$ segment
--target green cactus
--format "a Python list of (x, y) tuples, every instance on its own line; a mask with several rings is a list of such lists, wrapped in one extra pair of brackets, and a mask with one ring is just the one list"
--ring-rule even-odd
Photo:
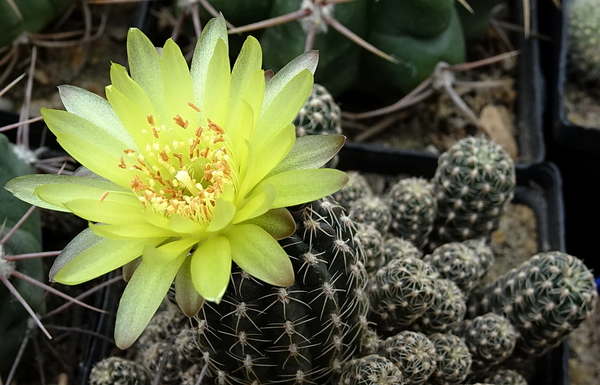
[(372, 196), (373, 192), (367, 180), (364, 175), (357, 171), (347, 172), (349, 179), (345, 186), (343, 187), (337, 192), (333, 194), (334, 199), (343, 207), (347, 210), (349, 210), (352, 203), (353, 202), (364, 197)]
[(436, 351), (434, 345), (424, 333), (405, 330), (393, 336), (386, 338), (380, 346), (378, 354), (392, 361), (402, 372), (404, 383), (407, 385), (418, 385), (423, 384), (436, 369)]
[(144, 366), (136, 362), (120, 357), (108, 357), (96, 363), (92, 368), (89, 379), (89, 385), (151, 385), (151, 374)]
[(567, 13), (568, 17), (568, 62), (570, 67), (580, 75), (582, 79), (596, 81), (600, 80), (600, 52), (597, 47), (600, 43), (600, 3), (595, 0), (573, 0), (568, 3)]
[(274, 287), (254, 279), (238, 268), (234, 268), (230, 286), (219, 305), (206, 303), (198, 317), (199, 323), (196, 328), (199, 348), (210, 373), (218, 383), (265, 383), (275, 381), (288, 382), (301, 381), (326, 382), (359, 347), (363, 332), (368, 328), (367, 315), (369, 304), (365, 291), (367, 279), (362, 250), (353, 242), (355, 230), (348, 222), (342, 222), (343, 209), (327, 199), (312, 203), (292, 212), (297, 224), (296, 234), (280, 241), (290, 256), (295, 269), (296, 281), (293, 286), (285, 288)]
[(394, 334), (408, 326), (425, 313), (428, 308), (432, 306), (435, 294), (435, 282), (439, 277), (431, 266), (420, 259), (408, 255), (391, 261), (377, 272), (374, 278), (370, 279), (369, 292), (371, 300), (372, 316), (380, 331), (388, 335)]
[(487, 313), (471, 319), (463, 321), (456, 330), (456, 333), (463, 338), (472, 355), (473, 363), (472, 368), (475, 373), (486, 372), (504, 361), (513, 353), (518, 336), (518, 332), (507, 318), (501, 315), (493, 313)]
[(428, 383), (436, 385), (457, 385), (462, 383), (466, 379), (472, 364), (472, 357), (468, 348), (463, 339), (454, 334), (448, 333), (435, 333), (427, 336), (433, 344), (436, 352), (436, 368), (428, 379)]
[(461, 242), (466, 246), (473, 250), (479, 259), (480, 265), (481, 270), (483, 275), (481, 278), (486, 275), (489, 270), (495, 261), (495, 257), (492, 249), (487, 242), (485, 238), (479, 238), (477, 239), (471, 239)]
[(173, 346), (172, 341), (167, 340), (164, 340), (153, 343), (140, 352), (142, 365), (147, 368), (153, 373), (158, 373), (160, 370), (160, 378), (162, 383), (174, 383), (180, 380), (183, 369), (181, 365), (182, 361)]
[(439, 278), (434, 281), (434, 299), (431, 306), (427, 308), (423, 314), (418, 318), (413, 326), (425, 334), (440, 333), (444, 333), (452, 331), (465, 317), (467, 309), (466, 300), (466, 296), (454, 282), (448, 279)]
[(403, 257), (408, 256), (420, 259), (423, 257), (423, 253), (410, 241), (407, 240), (400, 237), (392, 236), (388, 236), (384, 242), (383, 248), (383, 252), (385, 260), (383, 266), (384, 266), (388, 263), (394, 259)]
[(363, 55), (364, 64), (361, 68), (365, 87), (380, 96), (382, 91), (394, 89), (394, 97), (411, 91), (431, 74), (439, 62), (446, 62), (450, 64), (457, 64), (465, 60), (465, 44), (460, 21), (452, 0), (380, 0), (372, 4), (370, 29), (367, 38), (368, 42), (397, 59), (400, 63), (394, 63), (373, 55)]
[(352, 86), (359, 73), (360, 55), (364, 49), (327, 25), (321, 14), (333, 15), (338, 22), (346, 27), (360, 37), (365, 37), (367, 29), (368, 0), (355, 0), (350, 2), (337, 4), (327, 4), (321, 1), (307, 0), (274, 0), (270, 13), (270, 17), (279, 16), (303, 9), (311, 10), (311, 15), (298, 21), (294, 21), (270, 27), (265, 30), (259, 38), (264, 51), (264, 67), (277, 71), (295, 57), (304, 52), (307, 32), (310, 24), (318, 26), (318, 30), (314, 40), (313, 48), (320, 51), (319, 66), (315, 74), (315, 82), (323, 85), (335, 96)]
[(420, 248), (424, 246), (433, 227), (437, 207), (437, 203), (433, 184), (429, 181), (423, 178), (412, 177), (403, 179), (399, 181), (391, 187), (387, 195), (393, 216), (391, 227), (391, 233), (409, 240)]
[(580, 259), (559, 251), (538, 253), (530, 259), (483, 288), (479, 296), (473, 296), (469, 307), (470, 311), (476, 314), (491, 312), (504, 315), (518, 331), (519, 335), (516, 344), (514, 358), (519, 361), (523, 356), (538, 356), (561, 343), (571, 331), (578, 327), (593, 310), (597, 294), (593, 274)]
[(344, 365), (342, 374), (337, 382), (337, 385), (395, 385), (404, 383), (402, 372), (389, 360), (376, 354), (373, 354), (356, 359), (351, 360)]
[(354, 221), (371, 225), (382, 234), (387, 233), (392, 221), (392, 212), (386, 200), (376, 195), (372, 195), (363, 197), (351, 203), (349, 215)]
[(492, 12), (495, 7), (506, 0), (469, 0), (468, 3), (473, 12), (467, 9), (461, 4), (459, 2), (455, 2), (455, 6), (460, 19), (463, 32), (467, 43), (481, 39), (485, 36), (488, 31), (492, 17)]
[[(45, 275), (42, 258), (23, 259), (15, 262), (4, 259), (8, 255), (41, 252), (41, 228), (39, 214), (37, 209), (15, 232), (0, 248), (0, 272), (17, 290), (35, 312), (44, 313), (44, 290), (20, 279), (11, 279), (11, 273), (16, 270), (39, 281), (44, 281)], [(9, 291), (4, 285), (0, 284), (0, 341), (0, 372), (9, 371), (27, 329), (30, 316), (20, 303)], [(4, 135), (0, 133), (0, 186), (4, 186), (6, 182), (17, 176), (33, 173), (33, 169), (16, 155), (15, 148)], [(16, 198), (9, 192), (2, 188), (0, 192), (0, 238), (4, 237), (29, 209), (30, 205)]]
[(486, 271), (484, 270), (480, 259), (474, 250), (460, 242), (449, 242), (438, 247), (432, 253), (425, 256), (424, 260), (429, 263), (441, 276), (452, 281), (466, 294), (470, 293), (479, 283)]
[(430, 236), (430, 248), (432, 249), (444, 243), (490, 236), (497, 227), (505, 205), (512, 199), (516, 182), (514, 163), (507, 152), (494, 142), (482, 137), (467, 137), (460, 140), (438, 158), (438, 165), (433, 179), (438, 201), (438, 208), (433, 231)]
[(481, 383), (482, 382), (488, 383), (494, 385), (528, 385), (527, 380), (521, 374), (514, 370), (508, 369), (502, 369), (488, 375), (482, 379)]
[(341, 117), (341, 110), (327, 89), (321, 85), (315, 83), (312, 88), (307, 100), (299, 112), (293, 123), (296, 127), (296, 132), (297, 136), (330, 134), (342, 134)]
[(375, 329), (369, 327), (365, 331), (362, 336), (360, 347), (360, 352), (364, 355), (376, 354), (378, 351), (380, 346), (383, 341), (378, 334)]
[(356, 223), (357, 232), (356, 233), (355, 240), (361, 244), (364, 250), (366, 258), (365, 268), (370, 278), (382, 267), (386, 264), (386, 259), (384, 253), (384, 239), (382, 233), (373, 227), (364, 223)]

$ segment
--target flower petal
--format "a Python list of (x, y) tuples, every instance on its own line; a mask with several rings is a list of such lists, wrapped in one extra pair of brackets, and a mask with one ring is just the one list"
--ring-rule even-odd
[(160, 64), (161, 66), (163, 86), (167, 111), (170, 120), (177, 115), (181, 115), (186, 120), (190, 121), (194, 126), (198, 126), (198, 113), (187, 103), (194, 103), (195, 99), (193, 87), (188, 65), (178, 45), (172, 39), (168, 39), (163, 48)]
[(139, 200), (130, 195), (135, 201), (125, 203), (125, 202), (112, 201), (107, 199), (103, 200), (83, 199), (76, 199), (65, 202), (63, 205), (76, 215), (89, 221), (111, 224), (126, 224), (145, 223), (144, 207)]
[(276, 189), (276, 198), (273, 204), (273, 208), (285, 207), (312, 201), (333, 193), (337, 191), (344, 186), (348, 179), (347, 174), (343, 171), (332, 169), (306, 169), (304, 170), (293, 170), (274, 175), (264, 179), (261, 183), (272, 184)]
[[(106, 191), (117, 191), (122, 192), (131, 190), (125, 190), (120, 186), (108, 180), (67, 175), (57, 175), (36, 174), (32, 175), (26, 175), (13, 179), (6, 184), (5, 188), (18, 198), (26, 202), (37, 206), (43, 208), (59, 211), (70, 212), (67, 208), (61, 205), (57, 205), (46, 202), (38, 197), (34, 192), (37, 187), (48, 184), (63, 185), (62, 189), (64, 194), (77, 193), (80, 189), (93, 188), (102, 191), (99, 197)], [(78, 198), (90, 198), (90, 195), (72, 195)]]
[(206, 229), (207, 232), (216, 232), (220, 231), (227, 226), (231, 222), (234, 217), (236, 213), (236, 206), (230, 201), (221, 198), (217, 198), (216, 202), (210, 223)]
[(276, 240), (266, 231), (257, 225), (251, 224), (239, 224), (230, 227), (225, 235), (229, 240), (231, 247), (231, 253), (233, 261), (249, 274), (269, 284), (286, 287), (292, 285), (294, 281), (294, 274), (292, 265), (289, 257)]
[(275, 135), (274, 135), (261, 151), (254, 151), (257, 156), (256, 165), (260, 165), (259, 167), (255, 167), (252, 177), (252, 181), (250, 185), (253, 186), (270, 173), (273, 168), (284, 159), (292, 148), (296, 140), (295, 126), (291, 123), (286, 128)]
[[(35, 195), (47, 203), (64, 208), (70, 211), (64, 204), (74, 200), (86, 200), (99, 202), (105, 194), (106, 198), (111, 197), (111, 200), (121, 203), (128, 203), (132, 204), (134, 199), (137, 200), (131, 192), (126, 192), (116, 191), (110, 192), (106, 195), (107, 190), (102, 188), (101, 185), (77, 185), (77, 189), (73, 188), (73, 184), (57, 184), (53, 183), (49, 184), (45, 184), (35, 187), (33, 191)], [(137, 203), (139, 204), (139, 199)]]
[(277, 240), (285, 238), (293, 234), (296, 228), (295, 222), (290, 212), (285, 208), (279, 208), (277, 209), (273, 209), (260, 216), (248, 220), (243, 222), (245, 224), (253, 224), (259, 226)]
[(272, 175), (295, 169), (306, 169), (319, 168), (336, 155), (345, 142), (345, 137), (342, 135), (309, 135), (297, 138), (292, 148), (286, 156), (268, 175)]
[(193, 245), (197, 244), (197, 240), (190, 238), (182, 238), (184, 239), (177, 240), (155, 247), (151, 245), (148, 245), (144, 248), (142, 258), (144, 263), (152, 265), (157, 265), (155, 264), (163, 265), (171, 262), (181, 255), (183, 253), (187, 254)]
[(57, 258), (50, 272), (50, 279), (67, 285), (74, 285), (91, 280), (123, 266), (140, 256), (146, 244), (157, 245), (158, 240), (145, 238), (124, 240), (112, 240), (96, 236), (87, 229), (70, 242)]
[(175, 286), (176, 294), (175, 296), (177, 303), (186, 316), (193, 317), (197, 315), (204, 302), (204, 298), (201, 297), (196, 290), (193, 284), (191, 272), (191, 257), (186, 257), (177, 274), (175, 280)]
[(222, 40), (218, 40), (207, 70), (206, 87), (204, 91), (204, 99), (201, 105), (205, 117), (223, 128), (227, 121), (227, 117), (230, 88), (230, 66), (227, 46)]
[(208, 301), (219, 302), (228, 287), (231, 271), (231, 252), (230, 243), (227, 238), (220, 236), (209, 238), (193, 253), (190, 267), (191, 271), (192, 281), (197, 292)]
[(141, 334), (160, 305), (186, 256), (182, 255), (171, 263), (154, 265), (143, 262), (138, 266), (126, 287), (121, 298), (116, 318), (115, 335), (115, 340), (118, 347), (124, 349), (132, 345)]
[(234, 224), (251, 219), (264, 214), (270, 209), (275, 198), (275, 189), (272, 185), (264, 184), (255, 189), (242, 208), (236, 212), (232, 222)]
[(110, 75), (112, 86), (110, 87), (117, 90), (134, 103), (146, 117), (152, 115), (156, 120), (157, 125), (160, 125), (161, 119), (166, 119), (166, 117), (158, 117), (154, 106), (143, 89), (129, 75), (125, 67), (116, 63), (112, 63), (110, 70)]
[[(274, 99), (266, 107), (264, 103), (262, 110), (251, 138), (251, 142), (254, 147), (256, 152), (260, 153), (264, 151), (272, 138), (282, 130), (287, 129), (292, 122), (307, 99), (313, 84), (313, 75), (307, 70), (303, 70), (287, 82), (278, 92)], [(265, 104), (267, 95), (265, 93)], [(267, 85), (268, 90), (270, 81)]]
[(168, 116), (165, 106), (165, 99), (163, 89), (162, 74), (160, 66), (160, 59), (157, 50), (150, 40), (138, 29), (134, 28), (130, 28), (128, 32), (127, 41), (127, 54), (131, 76), (136, 83), (143, 89), (154, 106), (158, 115), (162, 117)]
[(151, 130), (151, 124), (148, 117), (136, 103), (121, 92), (114, 86), (108, 86), (105, 91), (108, 100), (120, 120), (131, 136), (139, 149), (145, 149), (146, 144), (150, 142)]
[(175, 232), (166, 230), (149, 224), (139, 224), (117, 225), (90, 224), (88, 224), (94, 233), (102, 237), (117, 240), (121, 240), (133, 238), (161, 238), (165, 239), (170, 237), (179, 236), (180, 234)]
[(136, 150), (135, 144), (125, 128), (121, 123), (114, 111), (107, 100), (96, 94), (87, 90), (75, 86), (67, 85), (62, 85), (58, 87), (61, 100), (67, 111), (89, 121), (129, 147)]

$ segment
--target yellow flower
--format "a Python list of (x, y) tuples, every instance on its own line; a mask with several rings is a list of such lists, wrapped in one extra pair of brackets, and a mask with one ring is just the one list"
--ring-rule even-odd
[(308, 52), (295, 59), (269, 80), (265, 81), (260, 43), (252, 37), (247, 38), (232, 70), (229, 63), (227, 34), (224, 19), (220, 16), (207, 24), (197, 44), (190, 69), (176, 43), (168, 39), (160, 54), (144, 34), (135, 28), (129, 31), (127, 45), (130, 73), (121, 65), (111, 64), (111, 85), (106, 88), (107, 100), (90, 92), (71, 86), (60, 86), (60, 95), (67, 111), (43, 110), (44, 119), (63, 147), (85, 167), (72, 175), (30, 175), (12, 180), (5, 187), (18, 197), (39, 207), (73, 213), (89, 221), (89, 227), (77, 236), (57, 258), (50, 272), (51, 280), (70, 285), (83, 283), (122, 266), (129, 281), (121, 299), (116, 322), (115, 339), (119, 347), (126, 348), (137, 339), (157, 309), (174, 280), (178, 304), (188, 316), (196, 315), (204, 300), (219, 302), (229, 283), (232, 261), (251, 275), (273, 285), (288, 286), (293, 284), (294, 275), (290, 259), (277, 241), (294, 232), (294, 222), (286, 207), (307, 202), (335, 192), (346, 182), (345, 174), (337, 170), (319, 168), (335, 155), (344, 142), (343, 136), (296, 137), (292, 122), (310, 92), (318, 58), (317, 52)]

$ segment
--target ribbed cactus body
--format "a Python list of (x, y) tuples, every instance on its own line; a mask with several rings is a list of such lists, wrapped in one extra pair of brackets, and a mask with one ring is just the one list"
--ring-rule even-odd
[(411, 241), (418, 247), (422, 247), (426, 243), (429, 233), (432, 231), (436, 213), (437, 203), (433, 184), (426, 179), (413, 177), (400, 180), (394, 185), (393, 185), (388, 193), (388, 199), (392, 214), (391, 232), (396, 235)]
[(501, 315), (493, 313), (487, 313), (468, 320), (466, 320), (457, 328), (456, 333), (463, 338), (472, 355), (473, 363), (473, 370), (475, 373), (486, 372), (496, 365), (500, 364), (512, 354), (514, 350), (518, 336), (518, 332), (507, 318)]
[(392, 236), (388, 236), (385, 240), (383, 246), (383, 253), (386, 264), (395, 259), (405, 257), (405, 256), (412, 257), (420, 259), (423, 257), (423, 253), (410, 241), (407, 240), (400, 237)]
[(600, 52), (597, 47), (600, 43), (600, 3), (595, 0), (570, 0), (568, 6), (568, 52), (569, 64), (583, 79), (596, 81), (600, 80)]
[(379, 354), (393, 362), (401, 370), (405, 385), (418, 385), (422, 384), (426, 381), (436, 368), (436, 351), (433, 343), (422, 333), (405, 330), (393, 336), (386, 338), (379, 347)]
[(493, 142), (481, 137), (468, 137), (460, 140), (448, 150), (439, 157), (438, 164), (433, 180), (435, 186), (438, 205), (434, 229), (431, 235), (432, 249), (446, 242), (461, 241), (482, 237), (488, 237), (493, 231), (497, 229), (500, 217), (503, 213), (504, 205), (512, 199), (516, 181), (514, 163), (507, 152)]
[(349, 179), (345, 186), (333, 195), (334, 199), (347, 210), (349, 210), (352, 202), (364, 197), (373, 195), (372, 190), (366, 178), (362, 174), (357, 171), (347, 172)]
[(434, 280), (434, 298), (431, 304), (416, 321), (414, 327), (426, 334), (437, 333), (444, 333), (449, 332), (455, 328), (464, 318), (466, 314), (466, 296), (454, 282), (450, 280), (439, 277)]
[(341, 117), (341, 110), (328, 90), (320, 84), (314, 84), (306, 102), (300, 110), (293, 123), (296, 127), (296, 136), (332, 134), (342, 134)]
[(380, 231), (379, 231), (372, 226), (362, 223), (356, 223), (356, 230), (355, 240), (361, 244), (365, 252), (366, 261), (365, 266), (369, 277), (373, 276), (379, 268), (383, 267), (386, 263), (384, 252), (384, 238)]
[(494, 282), (483, 288), (480, 295), (474, 297), (469, 309), (479, 314), (490, 312), (505, 315), (520, 334), (514, 352), (527, 355), (541, 355), (564, 340), (569, 333), (580, 325), (589, 313), (593, 310), (597, 293), (593, 275), (581, 260), (562, 252), (554, 251), (539, 253), (519, 266), (511, 270)]
[(109, 357), (100, 361), (94, 365), (90, 374), (89, 381), (89, 385), (150, 385), (152, 379), (150, 372), (142, 365), (136, 362), (120, 357)]
[(490, 374), (482, 379), (482, 382), (488, 383), (494, 385), (528, 385), (527, 380), (521, 374), (514, 370), (508, 369), (501, 369)]
[(331, 201), (324, 199), (307, 205), (292, 213), (297, 223), (297, 233), (281, 241), (295, 268), (296, 281), (292, 287), (283, 288), (270, 286), (251, 277), (238, 268), (234, 269), (231, 283), (220, 304), (206, 303), (199, 317), (201, 323), (199, 345), (212, 376), (238, 384), (263, 384), (272, 382), (293, 384), (301, 381), (326, 382), (354, 352), (358, 352), (362, 333), (367, 327), (368, 298), (365, 291), (367, 280), (362, 251), (354, 242), (354, 230), (350, 223), (340, 220), (344, 210)]
[(395, 385), (404, 384), (402, 372), (389, 360), (376, 354), (366, 356), (352, 360), (345, 364), (337, 385)]
[(424, 260), (429, 263), (441, 276), (452, 281), (466, 294), (476, 287), (487, 270), (484, 270), (480, 259), (473, 249), (459, 242), (449, 242), (438, 247), (432, 253), (425, 256)]
[(456, 335), (449, 333), (435, 333), (427, 336), (433, 344), (436, 352), (436, 367), (427, 382), (436, 385), (455, 385), (460, 384), (466, 379), (472, 364), (472, 357), (468, 348), (463, 339)]
[(425, 313), (428, 308), (432, 306), (435, 294), (435, 282), (439, 277), (429, 264), (420, 259), (412, 257), (401, 257), (393, 260), (377, 272), (374, 278), (370, 279), (369, 290), (372, 313), (380, 332), (390, 335), (405, 328)]
[(354, 221), (371, 225), (381, 233), (386, 234), (392, 222), (392, 213), (387, 201), (380, 197), (375, 195), (371, 195), (369, 196), (365, 196), (352, 202), (350, 206), (350, 216)]

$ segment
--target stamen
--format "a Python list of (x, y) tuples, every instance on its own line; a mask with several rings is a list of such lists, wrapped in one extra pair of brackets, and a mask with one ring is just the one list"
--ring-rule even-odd
[(153, 115), (148, 115), (147, 118), (148, 123), (152, 126), (155, 126), (155, 123)]
[(189, 123), (186, 119), (185, 122), (183, 118), (181, 115), (176, 115), (173, 119), (177, 125), (185, 129), (186, 129)]
[(126, 169), (126, 167), (127, 167), (125, 163), (124, 158), (125, 157), (121, 156), (119, 165), (118, 166), (119, 168)]
[(101, 196), (99, 200), (100, 202), (104, 201), (109, 194), (109, 191), (105, 191), (107, 192), (104, 192)]
[(200, 108), (191, 102), (188, 102), (188, 105), (192, 108), (198, 112), (201, 112)]

